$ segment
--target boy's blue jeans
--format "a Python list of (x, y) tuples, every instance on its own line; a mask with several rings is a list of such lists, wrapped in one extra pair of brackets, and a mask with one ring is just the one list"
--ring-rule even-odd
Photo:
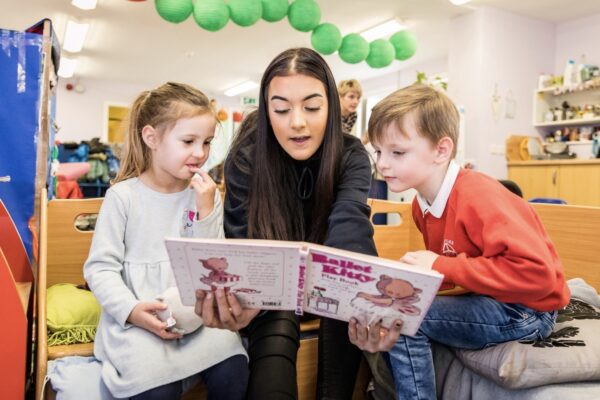
[(473, 296), (437, 296), (432, 305), (415, 337), (401, 336), (389, 353), (389, 360), (399, 400), (410, 400), (414, 399), (431, 400), (436, 399), (436, 392), (434, 370), (430, 341), (434, 341), (452, 347), (467, 349), (480, 349), (513, 340), (533, 340), (545, 338), (551, 334), (556, 318), (556, 312), (539, 312), (518, 304), (508, 304), (499, 302), (487, 296), (471, 295)]

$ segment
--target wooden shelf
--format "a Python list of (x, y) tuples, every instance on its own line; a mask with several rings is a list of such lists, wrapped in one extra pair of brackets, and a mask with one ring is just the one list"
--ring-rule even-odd
[(559, 121), (544, 122), (535, 124), (534, 127), (558, 127), (571, 126), (594, 125), (600, 125), (600, 117), (596, 118), (588, 119), (575, 119)]
[(575, 94), (600, 89), (600, 87), (591, 85), (582, 84), (575, 86), (571, 87), (559, 86), (554, 86), (536, 90), (536, 93), (543, 94), (548, 94), (556, 96), (562, 96), (571, 94)]

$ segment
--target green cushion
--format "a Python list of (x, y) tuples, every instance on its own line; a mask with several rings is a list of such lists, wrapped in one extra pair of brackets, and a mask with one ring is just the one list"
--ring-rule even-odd
[(97, 325), (99, 321), (101, 309), (100, 305), (94, 296), (91, 291), (80, 289), (72, 284), (56, 284), (49, 288), (48, 287), (46, 299), (47, 305), (46, 310), (48, 330), (48, 345), (51, 346), (93, 342)]

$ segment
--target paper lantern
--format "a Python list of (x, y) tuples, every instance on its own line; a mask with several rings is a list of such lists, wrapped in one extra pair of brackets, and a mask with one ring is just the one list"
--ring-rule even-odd
[(344, 61), (351, 64), (355, 64), (361, 62), (365, 60), (369, 53), (369, 45), (365, 39), (357, 33), (352, 33), (347, 35), (342, 39), (342, 43), (338, 51), (340, 58)]
[(231, 20), (239, 26), (246, 27), (253, 25), (262, 17), (262, 4), (261, 0), (229, 0), (228, 4)]
[(373, 68), (381, 68), (385, 67), (389, 65), (394, 61), (395, 55), (395, 49), (393, 45), (387, 40), (383, 39), (378, 39), (370, 43), (369, 48), (369, 53), (366, 59), (368, 65)]
[(262, 17), (265, 21), (272, 22), (276, 22), (282, 20), (287, 14), (289, 5), (287, 0), (262, 0)]
[(193, 10), (192, 0), (155, 0), (155, 7), (159, 15), (164, 19), (170, 22), (174, 23), (178, 23), (182, 22), (188, 18), (191, 14)]
[(314, 49), (320, 53), (326, 55), (332, 54), (340, 48), (342, 41), (341, 31), (334, 25), (330, 23), (322, 23), (313, 30), (311, 37), (311, 42)]
[(414, 35), (410, 32), (406, 31), (399, 31), (390, 37), (389, 42), (394, 46), (395, 50), (395, 58), (398, 60), (407, 60), (415, 54), (416, 50), (416, 39)]
[(213, 32), (222, 29), (227, 23), (229, 19), (229, 9), (223, 0), (197, 0), (194, 6), (194, 18), (197, 24), (204, 29)]
[(308, 32), (313, 30), (319, 25), (321, 14), (319, 5), (313, 0), (296, 0), (289, 6), (288, 13), (288, 19), (291, 26), (296, 29), (302, 32)]

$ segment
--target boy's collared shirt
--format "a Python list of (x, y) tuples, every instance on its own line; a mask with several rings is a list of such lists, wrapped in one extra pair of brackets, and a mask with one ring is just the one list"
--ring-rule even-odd
[(440, 219), (445, 209), (453, 187), (460, 171), (460, 167), (453, 159), (449, 164), (447, 171), (441, 186), (431, 206), (421, 195), (417, 193), (417, 201), (424, 217), (426, 213), (430, 213), (434, 217)]

